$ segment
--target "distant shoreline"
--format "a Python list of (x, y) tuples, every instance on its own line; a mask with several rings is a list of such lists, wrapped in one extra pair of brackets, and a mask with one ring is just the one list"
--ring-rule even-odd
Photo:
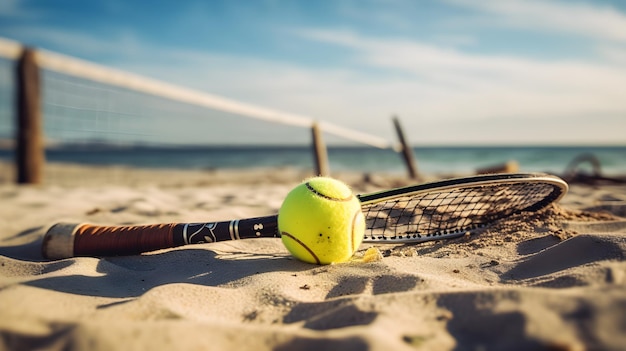
[[(90, 141), (84, 142), (56, 143), (58, 142), (49, 143), (46, 148), (48, 150), (57, 150), (72, 149), (77, 147), (93, 149), (110, 149), (114, 150), (125, 149), (213, 149), (217, 150), (224, 149), (228, 150), (255, 149), (310, 149), (312, 145), (303, 143), (293, 144), (259, 143), (255, 144), (161, 144), (139, 143), (113, 143), (105, 141)], [(626, 150), (626, 142), (622, 144), (502, 144), (413, 144), (412, 148), (418, 150), (445, 149), (505, 149), (509, 150), (522, 148), (531, 149), (622, 149)], [(327, 149), (376, 149), (366, 145), (342, 144), (328, 144)], [(13, 149), (15, 144), (13, 139), (0, 138), (0, 151), (9, 151)]]
[[(46, 149), (46, 159), (48, 163), (70, 164), (90, 166), (129, 167), (155, 170), (160, 169), (214, 170), (229, 169), (235, 170), (292, 168), (306, 171), (313, 168), (313, 153), (310, 146), (302, 145), (289, 146), (273, 145), (264, 145), (150, 146), (145, 145), (123, 146), (114, 146), (98, 144), (77, 144), (75, 145), (59, 145)], [(424, 174), (463, 174), (513, 161), (519, 164), (520, 172), (548, 172), (561, 175), (569, 166), (571, 162), (582, 155), (590, 155), (598, 159), (603, 173), (609, 175), (619, 175), (626, 174), (626, 146), (525, 146), (521, 147), (511, 146), (496, 147), (474, 146), (447, 146), (443, 147), (427, 146), (414, 147), (418, 172)], [(398, 175), (406, 174), (406, 167), (400, 154), (390, 149), (381, 149), (359, 146), (334, 146), (328, 146), (328, 155), (331, 172), (386, 173)], [(0, 149), (0, 162), (11, 162), (14, 158), (14, 151), (10, 149)], [(591, 169), (590, 165), (580, 163), (582, 169)]]

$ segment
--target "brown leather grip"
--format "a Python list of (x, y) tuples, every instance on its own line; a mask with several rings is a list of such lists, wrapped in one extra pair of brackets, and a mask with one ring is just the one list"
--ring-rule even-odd
[(131, 255), (154, 250), (175, 247), (175, 243), (173, 235), (173, 231), (176, 224), (161, 224), (129, 226), (99, 226), (87, 224), (82, 224), (75, 229), (74, 234), (74, 256), (98, 256), (121, 255)]

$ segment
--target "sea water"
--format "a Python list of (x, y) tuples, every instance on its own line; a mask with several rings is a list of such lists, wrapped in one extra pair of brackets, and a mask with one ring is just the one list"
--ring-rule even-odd
[[(51, 162), (61, 162), (88, 165), (115, 165), (148, 168), (205, 169), (234, 169), (288, 167), (307, 169), (313, 167), (314, 162), (312, 149), (308, 146), (197, 146), (175, 147), (166, 146), (110, 147), (99, 145), (76, 145), (51, 148), (46, 151), (46, 161)], [(603, 175), (626, 175), (626, 146), (462, 146), (446, 147), (420, 146), (413, 149), (414, 156), (418, 171), (430, 174), (447, 173), (469, 173), (481, 168), (502, 164), (508, 161), (517, 161), (522, 172), (548, 172), (561, 175), (576, 158), (586, 155), (598, 159)], [(406, 167), (400, 154), (390, 149), (379, 149), (368, 147), (351, 147), (329, 146), (328, 151), (329, 164), (331, 171), (347, 171), (399, 173), (406, 172)], [(0, 161), (11, 162), (15, 153), (9, 149), (0, 150)], [(578, 165), (584, 170), (591, 170), (591, 164), (585, 161)]]

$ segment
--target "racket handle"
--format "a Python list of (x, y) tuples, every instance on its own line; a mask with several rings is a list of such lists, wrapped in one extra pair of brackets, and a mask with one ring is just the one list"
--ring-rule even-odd
[(42, 253), (45, 258), (54, 259), (59, 259), (80, 256), (110, 256), (133, 255), (145, 252), (191, 244), (261, 237), (279, 237), (277, 226), (277, 215), (219, 222), (197, 223), (178, 223), (124, 226), (102, 226), (84, 223), (80, 224), (72, 223), (57, 223), (50, 227), (45, 234), (42, 245)]

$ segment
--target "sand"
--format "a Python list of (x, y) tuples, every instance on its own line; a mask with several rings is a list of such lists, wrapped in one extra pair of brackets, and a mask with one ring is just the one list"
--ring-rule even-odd
[[(303, 263), (290, 257), (279, 239), (256, 239), (196, 245), (156, 251), (138, 256), (95, 258), (86, 257), (47, 261), (40, 254), (41, 240), (49, 224), (61, 220), (114, 224), (202, 221), (252, 217), (276, 213), (285, 194), (307, 174), (293, 170), (267, 171), (146, 172), (121, 169), (115, 182), (83, 175), (81, 180), (61, 174), (53, 185), (20, 187), (6, 182), (0, 184), (0, 350), (209, 350), (433, 350), (626, 350), (626, 185), (587, 186), (572, 185), (569, 193), (559, 204), (538, 213), (519, 215), (496, 223), (478, 234), (452, 240), (409, 245), (363, 244), (359, 252), (375, 246), (382, 255), (381, 260), (321, 266)], [(406, 183), (397, 176), (374, 175), (366, 183), (362, 175), (345, 174), (336, 176), (350, 183), (358, 193)]]

